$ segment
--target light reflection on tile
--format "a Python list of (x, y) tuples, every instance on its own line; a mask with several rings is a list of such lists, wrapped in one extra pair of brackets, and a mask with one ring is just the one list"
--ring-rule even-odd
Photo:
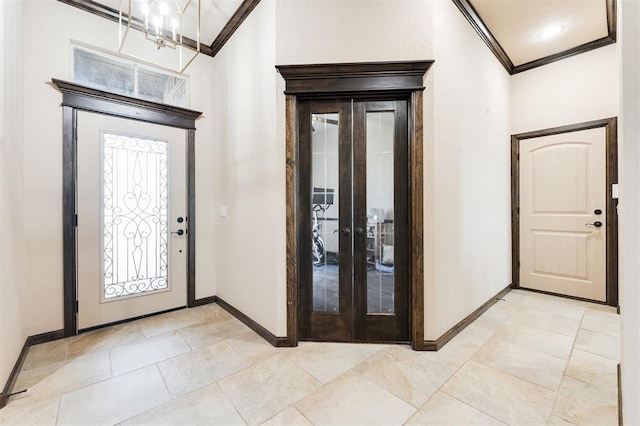
[(546, 388), (555, 392), (558, 389), (563, 376), (566, 364), (566, 360), (554, 357), (532, 349), (526, 348), (496, 339), (492, 339), (475, 353), (472, 359), (510, 374), (514, 376)]
[(247, 423), (252, 425), (261, 423), (293, 404), (322, 385), (319, 381), (294, 363), (285, 356), (281, 355), (273, 357), (218, 382), (220, 386)]
[(220, 389), (217, 384), (213, 384), (153, 409), (122, 423), (122, 425), (147, 425), (151, 426), (160, 425), (188, 425), (192, 426), (201, 425), (225, 425), (232, 426), (245, 424), (241, 417)]
[(401, 425), (416, 412), (415, 408), (355, 372), (349, 371), (338, 378), (302, 400), (294, 406), (314, 424), (343, 425), (359, 424), (366, 425)]
[(421, 407), (442, 385), (447, 380), (454, 374), (455, 370), (432, 361), (421, 353), (415, 353), (408, 348), (400, 347), (391, 347), (388, 349), (380, 352), (371, 358), (363, 362), (355, 368), (357, 372), (393, 394), (416, 407)]
[(61, 400), (58, 419), (58, 423), (63, 425), (114, 424), (123, 421), (169, 401), (170, 397), (168, 393), (156, 366), (150, 366), (97, 384), (74, 391), (63, 396)]
[(419, 410), (406, 424), (412, 426), (439, 426), (462, 425), (472, 425), (499, 426), (505, 424), (478, 410), (443, 392), (439, 391), (425, 404)]
[[(555, 398), (556, 393), (477, 362), (470, 359), (442, 388), (443, 391), (473, 407), (482, 411), (508, 424), (543, 424), (549, 418)], [(510, 408), (518, 406), (518, 410)]]
[(11, 397), (9, 405), (0, 411), (0, 424), (157, 424), (346, 424), (350, 423), (430, 425), (501, 424), (617, 424), (617, 361), (619, 349), (619, 316), (609, 307), (514, 289), (438, 352), (414, 352), (407, 345), (305, 343), (295, 348), (275, 348), (216, 304), (164, 314), (32, 347), (14, 390), (29, 388), (29, 392)]

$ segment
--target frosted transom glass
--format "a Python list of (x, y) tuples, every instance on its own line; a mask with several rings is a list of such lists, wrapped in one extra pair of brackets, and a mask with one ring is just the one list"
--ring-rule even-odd
[(168, 142), (164, 141), (127, 136), (110, 133), (103, 133), (103, 266), (104, 300), (168, 289)]

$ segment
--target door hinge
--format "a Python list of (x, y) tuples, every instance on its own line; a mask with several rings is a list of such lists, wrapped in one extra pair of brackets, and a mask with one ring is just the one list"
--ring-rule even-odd
[(74, 216), (74, 227), (78, 227), (78, 216), (76, 213)]
[(79, 302), (77, 299), (75, 302), (75, 312), (78, 313), (79, 311)]

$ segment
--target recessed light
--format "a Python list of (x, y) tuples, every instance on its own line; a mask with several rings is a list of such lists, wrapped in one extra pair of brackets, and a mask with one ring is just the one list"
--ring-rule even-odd
[(541, 40), (544, 40), (552, 38), (560, 33), (564, 30), (564, 26), (560, 25), (550, 25), (541, 30), (537, 33), (537, 38)]

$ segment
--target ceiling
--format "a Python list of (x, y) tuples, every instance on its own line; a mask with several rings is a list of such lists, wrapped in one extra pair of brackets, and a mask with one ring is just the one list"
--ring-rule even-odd
[[(453, 0), (464, 15), (510, 74), (521, 72), (570, 56), (588, 51), (615, 42), (616, 14), (616, 0)], [(554, 36), (544, 38), (542, 32), (550, 26), (562, 27), (562, 31)]]
[[(616, 0), (452, 0), (509, 73), (513, 74), (616, 42)], [(261, 0), (201, 0), (200, 52), (210, 56), (214, 56)], [(120, 0), (58, 0), (114, 21), (118, 22)], [(564, 29), (554, 37), (542, 40), (538, 35), (547, 25), (559, 25)], [(140, 27), (142, 14), (139, 9), (140, 0), (133, 0), (132, 22)], [(182, 34), (187, 37), (186, 44), (196, 45), (196, 29), (185, 26)], [(195, 7), (190, 7), (185, 15), (195, 15)], [(182, 7), (191, 0), (174, 0)]]
[[(201, 0), (200, 52), (213, 57), (222, 47), (240, 25), (257, 5), (260, 0)], [(119, 16), (120, 0), (58, 0), (64, 3), (71, 5), (111, 20), (118, 22)], [(196, 25), (188, 26), (186, 23), (195, 21), (196, 10), (195, 1), (185, 0), (175, 0), (176, 4), (182, 9), (190, 3), (189, 7), (185, 8), (183, 35), (186, 39), (184, 43), (195, 46), (197, 37)], [(132, 27), (140, 26), (143, 20), (139, 0), (132, 0)], [(126, 16), (129, 12), (128, 5), (129, 2), (125, 0), (123, 12)]]

